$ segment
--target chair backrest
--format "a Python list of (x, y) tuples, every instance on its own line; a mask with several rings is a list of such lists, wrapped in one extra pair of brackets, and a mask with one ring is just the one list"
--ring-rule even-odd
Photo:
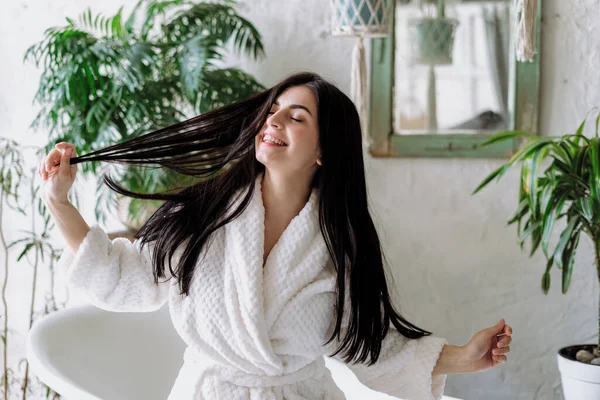
[(58, 391), (77, 393), (77, 397), (69, 396), (69, 393), (61, 393), (66, 399), (88, 400), (81, 398), (83, 392), (89, 399), (116, 400), (163, 400), (167, 398), (183, 362), (184, 343), (173, 327), (167, 305), (158, 311), (149, 313), (118, 313), (104, 311), (92, 306), (77, 307), (59, 311), (43, 319), (32, 328), (28, 342), (28, 358), (36, 359), (32, 366), (35, 373), (51, 387)]

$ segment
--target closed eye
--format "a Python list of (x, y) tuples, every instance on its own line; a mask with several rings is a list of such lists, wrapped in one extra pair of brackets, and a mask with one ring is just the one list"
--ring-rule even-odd
[[(290, 118), (293, 120), (299, 122), (303, 122), (303, 120), (296, 119), (294, 118)], [(267, 114), (270, 115), (275, 113), (271, 111)]]

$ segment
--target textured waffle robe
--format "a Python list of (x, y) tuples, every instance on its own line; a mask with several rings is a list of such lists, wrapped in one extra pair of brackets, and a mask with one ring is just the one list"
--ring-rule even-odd
[[(183, 365), (175, 381), (168, 400), (255, 400), (344, 399), (344, 395), (334, 382), (323, 358), (336, 348), (336, 341), (325, 344), (335, 324), (336, 274), (319, 227), (318, 216), (318, 193), (315, 188), (301, 211), (289, 224), (263, 263), (264, 221), (265, 214), (261, 190), (262, 176), (258, 176), (250, 204), (238, 218), (213, 233), (211, 243), (203, 251), (187, 296), (182, 296), (174, 279), (154, 283), (150, 256), (152, 245), (141, 247), (138, 240), (131, 242), (124, 238), (109, 239), (107, 233), (97, 225), (92, 226), (75, 255), (66, 248), (59, 262), (63, 279), (70, 289), (83, 294), (97, 307), (114, 312), (148, 312), (157, 310), (167, 302), (174, 327), (187, 345)], [(430, 336), (415, 340), (406, 339), (391, 326), (377, 363), (369, 367), (364, 364), (346, 364), (363, 384), (371, 389), (409, 400), (441, 399), (447, 375), (431, 375), (446, 340)]]

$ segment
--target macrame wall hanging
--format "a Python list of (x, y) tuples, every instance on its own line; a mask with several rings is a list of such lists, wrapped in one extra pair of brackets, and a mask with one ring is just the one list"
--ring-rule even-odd
[(516, 57), (519, 62), (531, 62), (534, 60), (534, 56), (537, 52), (536, 47), (536, 28), (537, 16), (538, 0), (516, 0), (516, 13), (517, 17), (516, 30), (516, 39), (515, 43), (516, 49)]
[(367, 96), (366, 59), (363, 39), (370, 38), (384, 37), (388, 36), (388, 26), (393, 10), (393, 0), (330, 0), (332, 21), (331, 32), (333, 36), (355, 36), (356, 42), (352, 56), (351, 79), (351, 97), (357, 108), (360, 118), (363, 137), (363, 145), (368, 146), (370, 143), (367, 124)]

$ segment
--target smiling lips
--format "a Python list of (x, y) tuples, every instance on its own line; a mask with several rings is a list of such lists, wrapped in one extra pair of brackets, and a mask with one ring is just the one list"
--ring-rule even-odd
[(264, 133), (262, 138), (262, 142), (271, 143), (281, 146), (287, 146), (284, 142), (275, 137), (275, 136), (268, 133)]

